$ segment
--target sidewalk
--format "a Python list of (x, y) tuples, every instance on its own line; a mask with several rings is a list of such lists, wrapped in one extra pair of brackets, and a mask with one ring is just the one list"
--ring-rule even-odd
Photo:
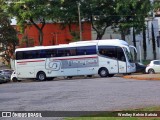
[(129, 75), (122, 76), (127, 79), (131, 79), (144, 80), (160, 80), (160, 74), (144, 74), (137, 73)]

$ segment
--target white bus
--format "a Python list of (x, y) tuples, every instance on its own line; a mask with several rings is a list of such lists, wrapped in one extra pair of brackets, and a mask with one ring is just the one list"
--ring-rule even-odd
[(56, 77), (64, 76), (68, 77), (77, 76), (81, 75), (90, 76), (98, 74), (102, 77), (111, 77), (115, 75), (113, 74), (126, 73), (130, 73), (135, 72), (136, 68), (135, 64), (133, 60), (131, 52), (128, 43), (122, 40), (114, 39), (107, 39), (105, 40), (98, 40), (86, 41), (74, 42), (72, 43), (53, 46), (44, 46), (24, 48), (19, 48), (15, 50), (16, 59), (15, 62), (15, 66), (16, 72), (18, 79), (23, 78), (35, 78), (41, 81), (46, 80), (52, 79)]

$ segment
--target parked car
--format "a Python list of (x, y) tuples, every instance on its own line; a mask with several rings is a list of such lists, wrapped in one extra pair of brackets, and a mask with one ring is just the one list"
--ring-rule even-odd
[(10, 81), (10, 80), (9, 76), (5, 76), (2, 74), (0, 74), (0, 83), (5, 83)]
[(13, 71), (14, 70), (8, 69), (2, 69), (4, 70), (0, 70), (0, 74), (7, 76), (9, 76), (10, 77)]
[(0, 75), (6, 79), (8, 83), (10, 81), (10, 77), (13, 71), (14, 70), (8, 69), (2, 69), (4, 70), (0, 70)]
[(146, 66), (141, 63), (136, 63), (136, 72), (141, 73), (145, 73)]
[(151, 74), (160, 73), (160, 60), (154, 60), (150, 61), (150, 62), (147, 66), (145, 70), (147, 72), (145, 73)]

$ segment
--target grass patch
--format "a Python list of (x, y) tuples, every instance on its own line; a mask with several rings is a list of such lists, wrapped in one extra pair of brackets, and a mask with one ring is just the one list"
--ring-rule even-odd
[[(70, 118), (72, 117), (66, 118), (64, 119), (67, 120), (160, 120), (160, 116), (158, 117), (150, 116), (154, 114), (154, 115), (158, 114), (156, 115), (160, 115), (160, 108), (159, 106), (157, 107), (149, 107), (136, 109), (130, 110), (126, 110), (117, 112), (116, 110), (116, 112), (112, 111), (114, 112), (110, 112), (98, 113), (93, 115), (89, 115), (81, 117), (76, 117)], [(123, 117), (119, 117), (120, 113)], [(129, 117), (127, 116), (131, 115), (131, 117)], [(148, 116), (148, 117), (146, 116), (147, 114)], [(128, 117), (125, 117), (126, 116)]]

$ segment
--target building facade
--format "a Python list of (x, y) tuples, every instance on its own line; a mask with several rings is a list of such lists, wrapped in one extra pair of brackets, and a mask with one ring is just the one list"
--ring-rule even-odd
[[(59, 23), (47, 23), (44, 28), (43, 31), (43, 45), (46, 46), (52, 45), (65, 44), (71, 42), (73, 42), (79, 40), (79, 26), (77, 24), (73, 24), (69, 27), (70, 26), (63, 26), (63, 24)], [(20, 31), (18, 35), (19, 41), (19, 47), (23, 47), (38, 46), (39, 44), (38, 38), (39, 36), (38, 31), (33, 25), (31, 26), (27, 26), (23, 34), (21, 34)], [(82, 40), (91, 40), (91, 24), (88, 22), (83, 22), (82, 25)], [(19, 29), (16, 30), (19, 31)]]

